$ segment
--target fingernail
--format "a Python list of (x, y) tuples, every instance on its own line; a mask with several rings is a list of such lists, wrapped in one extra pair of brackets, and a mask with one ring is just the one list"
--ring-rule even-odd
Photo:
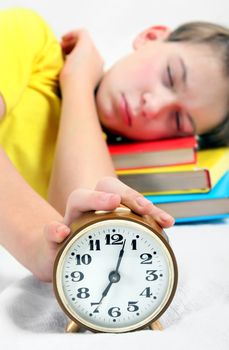
[(160, 213), (160, 219), (163, 221), (168, 221), (173, 220), (173, 217), (166, 213), (162, 213), (161, 215)]
[(58, 233), (63, 232), (63, 233), (67, 233), (71, 230), (69, 228), (64, 225), (59, 225), (61, 226), (58, 226), (56, 230)]
[(136, 203), (141, 206), (145, 206), (151, 203), (151, 202), (144, 197), (140, 196), (136, 198)]

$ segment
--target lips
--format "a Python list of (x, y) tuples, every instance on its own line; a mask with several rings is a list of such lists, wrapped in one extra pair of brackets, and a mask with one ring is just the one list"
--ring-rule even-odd
[(126, 99), (124, 94), (122, 94), (121, 97), (121, 101), (119, 110), (120, 114), (121, 117), (123, 121), (126, 126), (131, 127), (132, 125), (132, 118), (128, 103)]

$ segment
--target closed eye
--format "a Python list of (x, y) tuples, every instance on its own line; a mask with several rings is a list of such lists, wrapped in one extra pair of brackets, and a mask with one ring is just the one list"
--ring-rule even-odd
[(170, 65), (167, 65), (167, 73), (169, 84), (171, 87), (174, 87), (174, 82), (172, 74)]

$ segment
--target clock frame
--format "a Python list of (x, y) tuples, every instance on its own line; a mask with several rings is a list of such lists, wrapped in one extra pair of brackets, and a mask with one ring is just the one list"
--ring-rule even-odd
[[(177, 287), (178, 273), (177, 265), (175, 256), (168, 242), (168, 238), (163, 229), (149, 216), (140, 216), (132, 212), (127, 207), (120, 207), (115, 210), (110, 212), (105, 211), (87, 212), (71, 224), (71, 230), (72, 234), (62, 243), (54, 264), (53, 277), (53, 284), (56, 297), (59, 304), (65, 313), (71, 320), (66, 329), (67, 332), (76, 332), (81, 328), (85, 328), (95, 332), (111, 332), (106, 330), (106, 328), (101, 327), (101, 330), (95, 329), (87, 324), (87, 322), (80, 322), (68, 309), (65, 305), (60, 295), (58, 288), (58, 284), (62, 282), (57, 280), (57, 272), (60, 259), (65, 249), (73, 239), (82, 231), (93, 224), (109, 220), (127, 220), (144, 226), (155, 234), (164, 244), (171, 258), (173, 267), (173, 283), (171, 291), (167, 301), (156, 317), (152, 317), (147, 323), (142, 322), (140, 326), (135, 328), (131, 327), (126, 327), (124, 331), (120, 331), (125, 332), (146, 328), (148, 326), (152, 329), (163, 329), (159, 321), (160, 316), (164, 313), (170, 304), (174, 296)], [(110, 331), (114, 333), (120, 332), (114, 328)]]

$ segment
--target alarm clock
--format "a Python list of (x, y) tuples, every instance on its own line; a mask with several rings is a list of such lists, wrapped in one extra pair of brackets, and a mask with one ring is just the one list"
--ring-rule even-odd
[(71, 225), (71, 234), (61, 246), (54, 263), (53, 282), (55, 295), (62, 309), (71, 320), (67, 328), (68, 333), (84, 328), (97, 332), (108, 332), (119, 333), (137, 330), (149, 326), (153, 329), (160, 329), (159, 317), (166, 311), (174, 296), (177, 287), (178, 273), (176, 260), (165, 233), (161, 227), (149, 216), (140, 216), (134, 213), (129, 209), (122, 206), (111, 212), (100, 211), (85, 213)]

